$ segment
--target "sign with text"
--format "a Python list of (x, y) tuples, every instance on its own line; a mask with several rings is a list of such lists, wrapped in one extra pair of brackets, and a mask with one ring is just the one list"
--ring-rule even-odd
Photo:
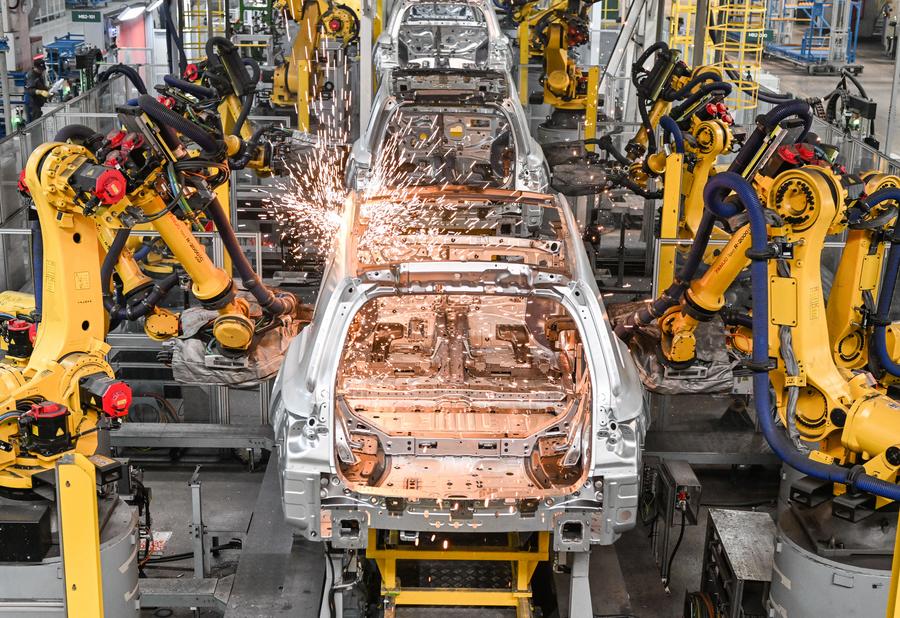
[(72, 22), (79, 23), (101, 23), (101, 14), (99, 11), (81, 10), (72, 10)]

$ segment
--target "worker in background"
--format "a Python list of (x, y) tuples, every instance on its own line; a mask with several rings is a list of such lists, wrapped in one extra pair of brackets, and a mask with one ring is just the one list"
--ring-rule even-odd
[(27, 73), (25, 85), (26, 122), (30, 123), (42, 116), (42, 107), (50, 97), (49, 88), (46, 79), (47, 68), (43, 54), (33, 58), (33, 68)]

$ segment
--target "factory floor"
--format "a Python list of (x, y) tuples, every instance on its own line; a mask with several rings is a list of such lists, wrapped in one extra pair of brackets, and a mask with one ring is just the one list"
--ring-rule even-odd
[[(634, 616), (642, 618), (681, 617), (685, 591), (699, 590), (707, 507), (702, 506), (698, 525), (686, 527), (683, 542), (673, 563), (669, 592), (663, 586), (650, 548), (649, 529), (641, 525), (624, 535), (613, 548), (626, 587), (599, 591), (605, 606), (594, 608), (597, 616)], [(220, 461), (203, 464), (200, 471), (204, 519), (210, 531), (241, 531), (248, 529), (264, 470), (250, 472), (238, 460), (226, 457)], [(191, 518), (191, 495), (188, 483), (196, 465), (164, 466), (154, 464), (144, 466), (144, 481), (153, 491), (153, 530), (169, 537), (161, 555), (169, 555), (192, 551), (188, 526)], [(702, 501), (704, 505), (723, 506), (773, 502), (777, 494), (778, 475), (776, 470), (753, 468), (735, 470), (729, 466), (694, 468), (702, 485)], [(667, 414), (666, 427), (682, 429), (693, 426), (703, 430), (716, 423), (730, 402), (729, 398), (705, 398), (706, 405), (698, 405), (697, 396), (671, 399)], [(188, 578), (192, 576), (190, 559), (178, 562), (151, 564), (144, 570), (149, 577), (169, 577)], [(213, 561), (213, 575), (224, 576), (235, 572), (241, 550), (225, 550)], [(188, 617), (194, 615), (189, 609), (142, 609), (142, 618)], [(198, 616), (219, 616), (216, 612), (204, 610)], [(220, 535), (219, 544), (232, 538), (225, 532)], [(486, 614), (480, 611), (471, 615), (485, 618)], [(405, 616), (425, 615), (406, 612)], [(673, 529), (673, 540), (677, 535), (677, 529)]]
[[(900, 132), (896, 131), (891, 144), (887, 144), (885, 140), (888, 124), (888, 115), (891, 89), (894, 71), (893, 59), (884, 55), (880, 43), (873, 41), (860, 41), (857, 52), (856, 63), (864, 68), (858, 78), (864, 87), (868, 97), (877, 103), (876, 118), (876, 137), (881, 142), (883, 150), (895, 157), (900, 157)], [(819, 74), (810, 75), (802, 68), (787, 61), (771, 58), (764, 58), (762, 67), (764, 71), (770, 73), (779, 79), (779, 91), (793, 94), (799, 98), (818, 97), (825, 95), (832, 91), (839, 81), (839, 76)], [(851, 93), (856, 94), (855, 88), (851, 85)]]

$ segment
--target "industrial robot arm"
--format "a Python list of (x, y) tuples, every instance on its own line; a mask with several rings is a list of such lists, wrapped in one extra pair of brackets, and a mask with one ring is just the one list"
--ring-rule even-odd
[[(802, 108), (787, 105), (762, 125), (748, 141), (755, 150), (739, 152), (730, 172), (718, 174), (707, 183), (704, 192), (705, 213), (700, 232), (678, 283), (637, 317), (638, 323), (659, 316), (663, 353), (668, 362), (691, 362), (694, 352), (693, 331), (698, 322), (710, 319), (724, 308), (724, 292), (749, 265), (753, 289), (753, 312), (741, 327), (750, 331), (753, 341), (738, 351), (753, 355), (744, 362), (754, 373), (754, 398), (761, 427), (774, 450), (792, 466), (823, 481), (837, 483), (835, 492), (853, 494), (844, 501), (849, 508), (863, 503), (853, 491), (877, 496), (875, 507), (900, 498), (900, 488), (895, 483), (900, 462), (900, 431), (895, 423), (900, 406), (880, 390), (869, 372), (838, 367), (828, 336), (829, 328), (821, 277), (821, 258), (826, 237), (841, 232), (862, 213), (878, 222), (885, 211), (882, 205), (900, 196), (884, 188), (865, 199), (866, 191), (889, 179), (870, 177), (868, 185), (860, 178), (846, 173), (828, 148), (808, 149), (800, 132), (794, 145), (777, 142), (767, 156), (756, 152), (765, 139), (786, 130), (780, 123)], [(694, 276), (709, 239), (710, 228), (715, 220), (742, 221), (701, 278)], [(773, 409), (787, 431), (771, 423)]]
[(310, 109), (324, 85), (315, 78), (319, 69), (316, 59), (321, 38), (328, 37), (341, 40), (345, 46), (356, 40), (359, 34), (359, 19), (356, 11), (346, 5), (327, 0), (277, 0), (274, 7), (299, 25), (291, 46), (290, 57), (275, 69), (273, 80), (272, 103), (278, 106), (294, 108), (297, 114), (297, 126), (300, 131), (310, 131)]

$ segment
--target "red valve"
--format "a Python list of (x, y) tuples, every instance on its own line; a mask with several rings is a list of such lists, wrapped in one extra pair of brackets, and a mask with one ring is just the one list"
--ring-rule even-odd
[(120, 171), (113, 169), (107, 169), (98, 176), (95, 187), (95, 194), (103, 204), (109, 205), (113, 205), (119, 202), (125, 195), (127, 184), (125, 178)]
[(24, 320), (20, 319), (12, 319), (7, 322), (7, 327), (9, 331), (14, 332), (24, 332), (29, 330), (32, 325)]
[(791, 164), (799, 164), (799, 159), (796, 150), (789, 146), (782, 146), (778, 148), (777, 152), (780, 157), (787, 162)]
[(159, 102), (169, 109), (173, 109), (175, 105), (175, 99), (172, 97), (161, 95), (157, 98)]
[(24, 195), (30, 195), (30, 192), (25, 180), (26, 173), (24, 168), (22, 169), (19, 175), (17, 186), (19, 192)]
[(196, 64), (191, 63), (187, 65), (183, 74), (184, 79), (188, 81), (194, 81), (198, 79), (199, 75), (199, 70)]
[(718, 112), (721, 113), (725, 113), (729, 110), (727, 110), (727, 107), (724, 102), (719, 102), (717, 105)]
[(103, 166), (110, 167), (114, 168), (119, 166), (124, 162), (124, 157), (121, 151), (116, 150), (108, 153), (104, 161)]
[(815, 153), (813, 149), (808, 146), (804, 144), (797, 144), (795, 148), (798, 155), (803, 161), (807, 162), (811, 162), (814, 158)]
[(123, 151), (130, 151), (143, 145), (144, 143), (144, 138), (141, 134), (132, 132), (127, 134), (121, 145)]
[(32, 404), (29, 414), (37, 419), (44, 419), (55, 418), (69, 414), (66, 406), (54, 402), (46, 401), (44, 402)]
[(341, 29), (342, 25), (341, 20), (334, 18), (329, 21), (329, 27), (332, 32), (337, 32)]
[(106, 138), (109, 146), (113, 148), (117, 147), (121, 144), (127, 134), (122, 130), (109, 133)]
[(705, 107), (705, 111), (711, 116), (716, 116), (718, 112), (717, 106), (716, 105), (712, 103), (708, 103)]
[(132, 391), (128, 384), (120, 381), (111, 384), (103, 395), (101, 408), (104, 413), (114, 418), (122, 417), (127, 415), (132, 401)]

